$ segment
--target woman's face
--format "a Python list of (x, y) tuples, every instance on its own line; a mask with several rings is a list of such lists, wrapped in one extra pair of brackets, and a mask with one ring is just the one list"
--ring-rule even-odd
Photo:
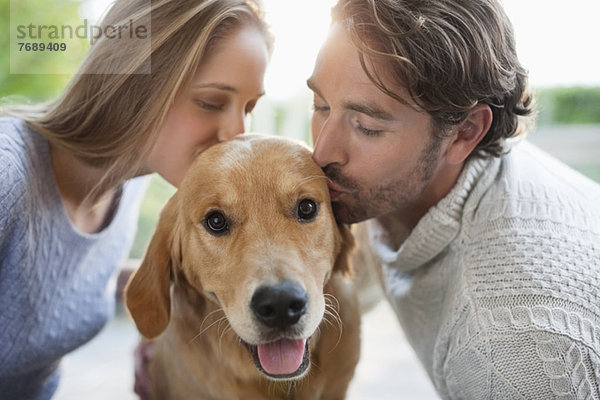
[(248, 114), (252, 111), (258, 100), (264, 93), (264, 77), (269, 55), (264, 35), (254, 27), (243, 27), (221, 41), (208, 57), (201, 62), (190, 84), (182, 88), (176, 97), (167, 115), (158, 138), (146, 162), (146, 167), (152, 172), (156, 172), (173, 185), (178, 187), (186, 171), (198, 154), (212, 145), (229, 139), (247, 130)]

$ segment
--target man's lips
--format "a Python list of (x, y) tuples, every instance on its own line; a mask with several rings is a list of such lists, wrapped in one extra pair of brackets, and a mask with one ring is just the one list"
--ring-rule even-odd
[(332, 202), (335, 201), (344, 193), (342, 189), (338, 187), (334, 184), (330, 182), (329, 181), (328, 186), (330, 195), (330, 199)]
[(340, 197), (341, 193), (335, 190), (330, 188), (329, 191), (330, 197), (330, 201), (335, 201)]

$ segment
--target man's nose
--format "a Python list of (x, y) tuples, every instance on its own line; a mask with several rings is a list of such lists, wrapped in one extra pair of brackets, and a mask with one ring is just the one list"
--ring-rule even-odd
[(346, 150), (347, 142), (344, 138), (344, 132), (338, 128), (337, 129), (334, 122), (328, 119), (321, 127), (316, 136), (314, 142), (313, 160), (321, 167), (332, 164), (345, 165), (348, 161), (347, 151)]

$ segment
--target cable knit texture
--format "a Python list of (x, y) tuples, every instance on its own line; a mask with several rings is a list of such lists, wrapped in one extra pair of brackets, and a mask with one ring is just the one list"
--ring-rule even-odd
[(399, 249), (389, 248), (375, 220), (367, 222), (373, 248), (381, 260), (386, 290), (406, 335), (440, 395), (443, 399), (600, 399), (600, 187), (524, 141), (500, 159), (474, 160), (467, 164), (453, 190), (426, 214)]
[(139, 206), (146, 179), (135, 179), (125, 184), (117, 211), (107, 228), (96, 234), (83, 234), (76, 231), (70, 222), (60, 196), (50, 162), (48, 141), (19, 119), (1, 118), (0, 123), (0, 399), (49, 399), (56, 389), (59, 379), (59, 363), (62, 356), (88, 341), (99, 332), (114, 311), (115, 287), (114, 272), (127, 253), (134, 236)]

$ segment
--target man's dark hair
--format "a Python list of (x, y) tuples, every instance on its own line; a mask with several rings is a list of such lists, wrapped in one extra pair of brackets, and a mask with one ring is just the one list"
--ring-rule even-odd
[[(472, 108), (479, 104), (489, 104), (493, 114), (493, 122), (487, 134), (478, 145), (473, 154), (499, 156), (502, 152), (502, 141), (519, 134), (520, 117), (532, 114), (532, 98), (527, 86), (527, 73), (517, 58), (512, 25), (497, 0), (339, 0), (332, 13), (333, 21), (344, 24), (359, 52), (362, 66), (369, 77), (383, 92), (403, 103), (409, 103), (431, 115), (438, 135), (445, 133), (451, 127), (463, 122)], [(395, 85), (405, 88), (411, 96), (411, 103), (394, 92)]]

